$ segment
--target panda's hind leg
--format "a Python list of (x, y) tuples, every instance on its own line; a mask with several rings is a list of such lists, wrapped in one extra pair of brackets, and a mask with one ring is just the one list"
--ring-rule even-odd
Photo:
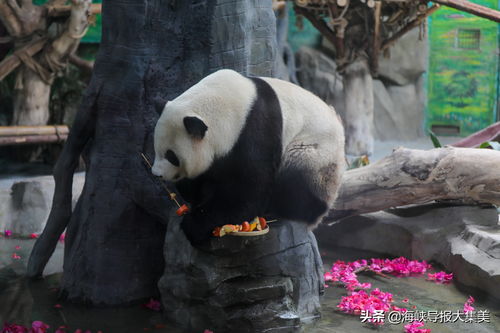
[(333, 204), (340, 183), (342, 163), (339, 156), (343, 155), (335, 152), (334, 147), (328, 139), (315, 137), (309, 139), (295, 140), (286, 149), (276, 181), (271, 202), (270, 211), (279, 217), (292, 220), (305, 222), (311, 225), (317, 225)]

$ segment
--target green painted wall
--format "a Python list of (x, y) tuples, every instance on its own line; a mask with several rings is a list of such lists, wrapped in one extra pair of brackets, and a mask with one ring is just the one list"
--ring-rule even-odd
[(301, 46), (307, 46), (315, 48), (319, 47), (321, 43), (321, 35), (318, 30), (317, 31), (307, 18), (302, 18), (303, 25), (302, 29), (299, 29), (296, 24), (297, 19), (291, 3), (287, 3), (289, 19), (288, 40), (291, 47), (295, 53)]
[[(101, 14), (97, 14), (95, 20), (90, 26), (86, 34), (82, 39), (81, 42), (84, 43), (100, 43), (101, 39), (101, 21), (102, 19)], [(48, 0), (33, 0), (33, 3), (39, 5), (43, 4)], [(102, 0), (92, 0), (92, 3), (102, 3)]]
[[(456, 126), (460, 129), (460, 136), (466, 136), (495, 122), (497, 109), (499, 64), (499, 27), (497, 23), (449, 8), (443, 7), (432, 15), (429, 21), (429, 31), (430, 55), (428, 77), (428, 101), (426, 119), (426, 128), (430, 129), (435, 125)], [(497, 0), (474, 0), (474, 2), (491, 8), (499, 8)]]

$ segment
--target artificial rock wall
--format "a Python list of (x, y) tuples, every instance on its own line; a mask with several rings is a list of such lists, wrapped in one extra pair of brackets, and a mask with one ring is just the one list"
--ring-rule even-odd
[[(423, 126), (425, 105), (426, 99), (424, 74), (427, 69), (428, 45), (426, 37), (420, 40), (418, 29), (414, 29), (390, 48), (390, 57), (380, 56), (379, 73), (373, 82), (374, 104), (374, 135), (377, 140), (411, 140), (423, 135)], [(298, 80), (302, 86), (316, 94), (329, 104), (333, 105), (341, 117), (345, 113), (342, 78), (336, 71), (337, 66), (331, 57), (326, 52), (303, 46), (296, 54)]]

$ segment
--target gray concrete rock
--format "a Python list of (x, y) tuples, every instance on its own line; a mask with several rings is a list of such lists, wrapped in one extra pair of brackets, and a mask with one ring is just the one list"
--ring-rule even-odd
[[(3, 180), (0, 184), (0, 230), (8, 229), (17, 234), (26, 235), (33, 233), (40, 233), (44, 227), (51, 209), (54, 190), (54, 179), (50, 176), (42, 176), (38, 177), (21, 178), (13, 180)], [(75, 173), (73, 181), (73, 208), (76, 204), (76, 202), (82, 191), (85, 177), (84, 173)]]
[(308, 47), (302, 47), (296, 52), (297, 70), (297, 77), (299, 82), (302, 87), (314, 93), (327, 103), (333, 106), (337, 112), (342, 116), (345, 109), (342, 77), (337, 72), (337, 67), (335, 63), (332, 59), (322, 52)]
[(403, 256), (420, 260), (435, 261), (441, 264), (448, 270), (454, 273), (455, 280), (465, 285), (484, 290), (500, 300), (500, 290), (498, 286), (500, 279), (500, 227), (498, 223), (498, 211), (492, 207), (466, 206), (448, 206), (441, 204), (430, 204), (426, 205), (394, 209), (345, 219), (331, 226), (322, 225), (316, 232), (319, 244), (322, 249), (334, 246), (346, 247), (370, 251), (392, 256)]
[(422, 136), (422, 129), (425, 100), (421, 93), (423, 89), (423, 80), (418, 80), (414, 83), (411, 83), (403, 86), (393, 85), (385, 85), (379, 80), (374, 80), (374, 119), (375, 137), (379, 140), (411, 140)]
[(193, 332), (208, 328), (216, 332), (293, 332), (299, 329), (301, 320), (319, 316), (319, 296), (324, 292), (323, 269), (315, 238), (305, 224), (290, 222), (276, 222), (271, 224), (269, 233), (261, 236), (249, 237), (226, 236), (221, 238), (212, 238), (209, 243), (200, 248), (193, 248), (185, 237), (180, 227), (180, 218), (172, 214), (166, 236), (164, 252), (165, 262), (165, 271), (158, 284), (168, 319)]
[(390, 49), (390, 57), (388, 58), (381, 56), (379, 62), (379, 76), (382, 80), (391, 82), (398, 85), (407, 85), (414, 82), (427, 70), (428, 64), (428, 42), (426, 37), (420, 38), (418, 29), (413, 29), (394, 44)]
[(276, 69), (275, 59), (277, 55), (276, 22), (270, 1), (263, 2), (256, 0), (246, 1), (224, 0), (217, 0), (215, 4), (210, 34), (211, 42), (211, 47), (209, 59), (209, 73), (222, 68), (231, 68), (239, 72), (259, 76), (274, 76)]

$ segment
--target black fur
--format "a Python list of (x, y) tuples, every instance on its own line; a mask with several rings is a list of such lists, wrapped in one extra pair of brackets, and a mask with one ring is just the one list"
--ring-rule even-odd
[(200, 119), (196, 117), (184, 117), (183, 122), (187, 132), (190, 135), (194, 138), (199, 140), (203, 139), (208, 128), (204, 122)]
[(286, 219), (305, 222), (311, 224), (315, 223), (318, 217), (325, 213), (328, 207), (326, 203), (317, 196), (317, 190), (314, 189), (311, 180), (315, 178), (309, 174), (311, 171), (304, 169), (300, 169), (296, 166), (292, 166), (280, 171), (277, 177), (270, 206), (270, 215)]
[(263, 216), (266, 212), (271, 197), (276, 176), (279, 169), (282, 153), (282, 141), (283, 123), (280, 105), (276, 94), (269, 84), (258, 78), (252, 78), (257, 90), (257, 96), (247, 116), (246, 122), (236, 143), (230, 153), (214, 162), (210, 169), (195, 179), (180, 182), (178, 188), (182, 196), (186, 198), (192, 205), (191, 213), (185, 216), (181, 226), (191, 243), (197, 244), (207, 239), (214, 228), (225, 224), (239, 224), (256, 216)]

